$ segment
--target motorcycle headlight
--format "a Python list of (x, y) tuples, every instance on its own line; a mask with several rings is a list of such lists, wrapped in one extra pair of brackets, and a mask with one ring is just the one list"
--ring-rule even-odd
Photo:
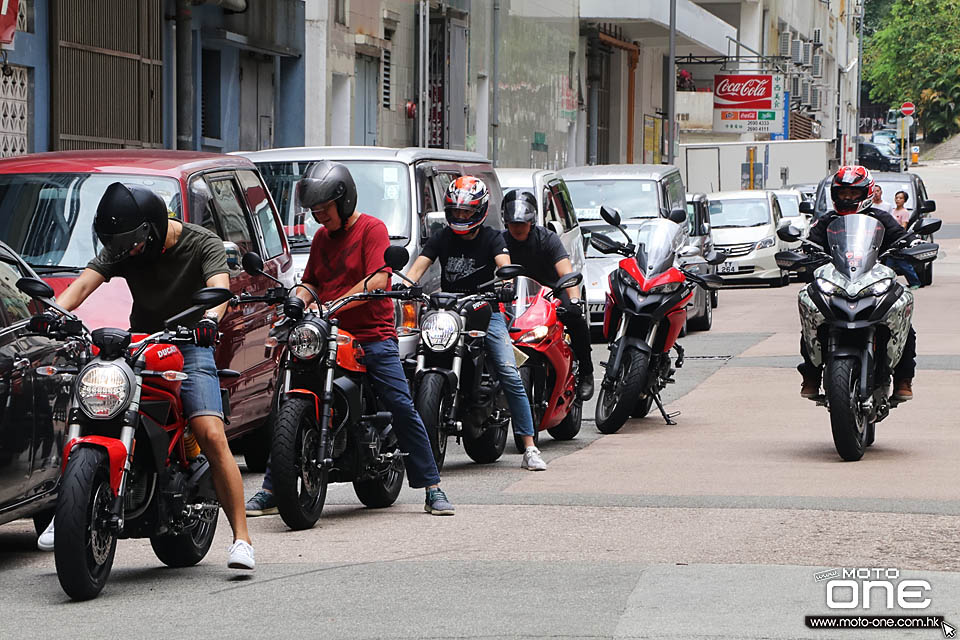
[(421, 328), (421, 333), (425, 345), (433, 351), (445, 351), (454, 345), (458, 337), (460, 328), (457, 317), (449, 313), (436, 313), (425, 318)]
[(833, 295), (841, 291), (841, 287), (840, 287), (829, 281), (825, 279), (821, 278), (816, 278), (816, 284), (820, 291), (826, 295)]
[(543, 325), (539, 325), (527, 331), (519, 338), (518, 342), (525, 344), (534, 344), (540, 342), (547, 335), (549, 330), (547, 326)]
[(891, 287), (893, 283), (893, 278), (884, 278), (862, 289), (857, 295), (857, 298), (868, 294), (878, 296), (887, 292)]
[(656, 286), (650, 289), (649, 292), (651, 294), (670, 294), (675, 292), (679, 290), (683, 285), (679, 282), (672, 282)]
[(641, 286), (634, 276), (624, 269), (619, 269), (619, 274), (625, 285), (632, 288), (639, 290)]
[(776, 239), (773, 235), (769, 237), (765, 238), (758, 242), (755, 249), (759, 250), (776, 246)]
[(119, 366), (111, 364), (92, 365), (82, 373), (77, 384), (77, 395), (82, 409), (90, 418), (99, 419), (110, 419), (116, 416), (129, 405), (131, 386), (127, 373)]
[(323, 337), (321, 331), (314, 325), (310, 323), (301, 323), (292, 329), (288, 338), (288, 347), (293, 355), (297, 358), (303, 360), (311, 360), (319, 355), (323, 347)]

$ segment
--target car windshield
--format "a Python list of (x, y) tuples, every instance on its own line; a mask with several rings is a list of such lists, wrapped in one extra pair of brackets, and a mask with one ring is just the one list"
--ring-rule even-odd
[(601, 220), (600, 209), (601, 205), (619, 209), (622, 219), (654, 218), (660, 215), (660, 208), (656, 182), (651, 180), (624, 180), (567, 180), (566, 183), (579, 221)]
[(33, 267), (55, 266), (82, 269), (99, 251), (101, 246), (93, 230), (93, 221), (99, 201), (107, 187), (114, 182), (147, 187), (159, 195), (166, 204), (171, 217), (182, 218), (180, 181), (170, 178), (115, 174), (12, 174), (0, 175), (0, 239), (21, 255)]
[(761, 226), (770, 223), (770, 214), (766, 198), (749, 199), (711, 200), (709, 204), (710, 217), (713, 229), (724, 228), (752, 227)]
[(884, 235), (883, 225), (873, 217), (860, 214), (838, 216), (827, 228), (827, 241), (834, 268), (850, 280), (855, 280), (867, 273), (877, 264), (879, 251)]
[(783, 217), (797, 217), (801, 215), (799, 210), (800, 198), (794, 194), (778, 194), (777, 197)]
[[(407, 239), (410, 235), (410, 212), (409, 181), (407, 165), (397, 162), (345, 161), (336, 160), (348, 168), (356, 184), (358, 194), (357, 210), (380, 219), (386, 224), (391, 239)], [(309, 251), (310, 242), (320, 226), (311, 215), (296, 205), (294, 191), (296, 183), (304, 174), (311, 162), (268, 162), (257, 164), (279, 210), (293, 250), (297, 252)]]

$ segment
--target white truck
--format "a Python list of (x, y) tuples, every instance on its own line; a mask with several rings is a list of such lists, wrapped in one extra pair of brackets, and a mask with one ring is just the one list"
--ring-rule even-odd
[(693, 193), (708, 193), (746, 189), (777, 189), (788, 184), (810, 183), (817, 184), (829, 171), (829, 163), (835, 153), (835, 142), (824, 139), (800, 140), (732, 142), (703, 142), (680, 144), (675, 164), (680, 168), (687, 191)]

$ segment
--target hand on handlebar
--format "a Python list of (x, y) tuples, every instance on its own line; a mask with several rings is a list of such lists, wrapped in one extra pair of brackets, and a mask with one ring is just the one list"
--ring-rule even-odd
[(31, 317), (28, 323), (28, 328), (32, 333), (43, 334), (49, 334), (58, 329), (61, 323), (60, 316), (51, 310), (47, 310)]
[(193, 331), (195, 341), (197, 346), (206, 347), (211, 347), (216, 344), (218, 333), (218, 321), (210, 317), (205, 317), (197, 324)]

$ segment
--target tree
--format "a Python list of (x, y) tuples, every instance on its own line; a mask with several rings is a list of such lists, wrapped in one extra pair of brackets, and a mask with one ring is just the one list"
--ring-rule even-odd
[[(867, 5), (869, 18), (871, 5), (875, 5), (877, 19), (882, 21), (879, 29), (865, 39), (864, 75), (871, 85), (870, 96), (876, 102), (895, 105), (909, 99), (917, 102), (919, 116), (926, 132), (936, 140), (960, 131), (960, 105), (956, 101), (960, 95), (960, 0), (892, 0), (871, 0)], [(885, 14), (881, 10), (884, 3), (890, 4)]]

